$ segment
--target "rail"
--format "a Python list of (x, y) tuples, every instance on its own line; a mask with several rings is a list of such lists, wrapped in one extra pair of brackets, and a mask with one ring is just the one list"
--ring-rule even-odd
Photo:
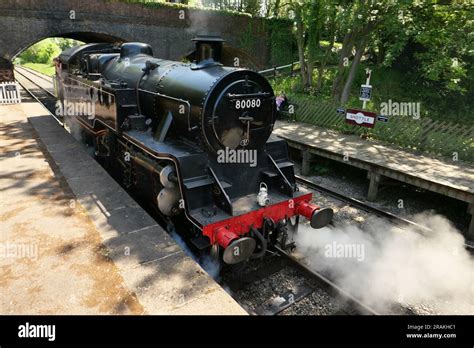
[[(395, 215), (353, 198), (345, 196), (342, 194), (314, 183), (298, 175), (295, 175), (297, 182), (311, 189), (319, 191), (327, 194), (356, 208), (360, 209), (386, 219), (395, 224), (401, 227), (409, 226), (414, 228), (415, 231), (425, 235), (428, 233), (433, 232), (430, 228), (416, 223), (407, 219)], [(474, 253), (474, 245), (464, 243), (464, 247)]]

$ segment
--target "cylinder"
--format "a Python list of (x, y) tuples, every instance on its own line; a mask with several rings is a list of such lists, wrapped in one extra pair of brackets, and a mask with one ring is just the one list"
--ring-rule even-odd
[(160, 181), (163, 186), (167, 188), (172, 188), (176, 187), (176, 173), (173, 165), (166, 165), (160, 172)]

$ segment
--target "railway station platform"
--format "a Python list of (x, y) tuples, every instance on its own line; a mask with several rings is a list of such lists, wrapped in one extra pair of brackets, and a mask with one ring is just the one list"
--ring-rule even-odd
[(367, 176), (370, 181), (367, 196), (368, 201), (376, 200), (377, 192), (380, 182), (385, 178), (390, 178), (453, 198), (467, 203), (471, 219), (466, 238), (474, 242), (474, 165), (461, 161), (452, 161), (423, 154), (418, 154), (399, 148), (374, 141), (367, 141), (355, 135), (347, 135), (315, 126), (298, 122), (291, 122), (277, 121), (274, 128), (274, 134), (286, 140), (290, 147), (300, 150), (302, 154), (302, 174), (307, 176), (313, 155), (319, 156), (344, 163), (367, 171)]
[(146, 314), (243, 315), (248, 314), (191, 258), (173, 240), (109, 175), (66, 130), (59, 125), (40, 104), (24, 98), (22, 104), (0, 106), (0, 145), (2, 149), (0, 160), (0, 222), (1, 226), (0, 241), (0, 314)]

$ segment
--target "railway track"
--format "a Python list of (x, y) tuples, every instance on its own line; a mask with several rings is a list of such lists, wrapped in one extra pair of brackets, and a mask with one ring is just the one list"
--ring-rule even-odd
[[(52, 117), (62, 126), (64, 126), (63, 120), (55, 115), (56, 105), (56, 98), (52, 91), (53, 87), (52, 84), (52, 80), (38, 75), (40, 73), (33, 73), (26, 69), (21, 67), (15, 67), (16, 79), (27, 93), (34, 99), (45, 107), (49, 112)], [(42, 85), (47, 82), (51, 85), (51, 89), (46, 88)], [(41, 79), (42, 83), (40, 85), (37, 79)]]
[(291, 270), (293, 280), (297, 280), (296, 283), (279, 291), (275, 290), (270, 293), (266, 293), (267, 297), (263, 302), (255, 304), (254, 308), (247, 308), (250, 314), (257, 315), (277, 315), (289, 309), (293, 306), (297, 306), (305, 299), (311, 300), (312, 294), (319, 293), (317, 305), (323, 308), (328, 308), (332, 310), (331, 315), (381, 315), (376, 309), (372, 308), (340, 287), (322, 274), (311, 269), (287, 252), (276, 246), (270, 251), (271, 255), (265, 261), (263, 266), (257, 262), (257, 267), (249, 272), (238, 273), (229, 277), (229, 272), (223, 276), (222, 285), (229, 288), (236, 296), (238, 301), (246, 307), (250, 307), (239, 301), (238, 294), (243, 291), (249, 291), (249, 287), (257, 283), (269, 282), (270, 278), (286, 271)]
[(15, 68), (16, 70), (20, 70), (20, 72), (27, 73), (35, 76), (43, 80), (49, 84), (52, 84), (52, 77), (41, 73), (32, 69), (26, 67), (20, 66), (16, 66)]
[(25, 79), (29, 81), (42, 91), (39, 93), (47, 95), (51, 98), (57, 99), (54, 93), (54, 87), (53, 82), (51, 77), (27, 68), (16, 66), (15, 68), (15, 72)]
[[(239, 279), (228, 278), (223, 281), (223, 285), (229, 287), (233, 292), (240, 291), (255, 282), (264, 282), (266, 278), (276, 274), (286, 268), (290, 268), (295, 271), (302, 280), (299, 285), (276, 294), (249, 312), (253, 314), (268, 315), (276, 315), (297, 305), (317, 292), (327, 294), (327, 300), (338, 303), (338, 309), (334, 314), (352, 314), (375, 315), (379, 314), (376, 310), (365, 304), (322, 274), (309, 269), (305, 264), (280, 248), (275, 248), (270, 251), (272, 260), (267, 266), (260, 267), (248, 273)], [(55, 119), (63, 126), (62, 120), (55, 116), (55, 97), (52, 93), (52, 81), (36, 72), (16, 67), (18, 81), (32, 97), (47, 108)], [(347, 197), (339, 193), (316, 184), (300, 176), (296, 176), (298, 183), (309, 188), (326, 194), (357, 208), (384, 218), (399, 226), (411, 226), (423, 233), (430, 233), (428, 228), (374, 207), (356, 199)], [(466, 244), (466, 247), (473, 249), (472, 246)], [(396, 311), (402, 313), (403, 309)]]

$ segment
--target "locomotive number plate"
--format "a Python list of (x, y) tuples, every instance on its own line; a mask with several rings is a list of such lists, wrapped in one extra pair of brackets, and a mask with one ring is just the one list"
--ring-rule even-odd
[(257, 98), (253, 98), (251, 99), (239, 99), (235, 100), (235, 109), (242, 109), (259, 108), (261, 105), (261, 100)]

